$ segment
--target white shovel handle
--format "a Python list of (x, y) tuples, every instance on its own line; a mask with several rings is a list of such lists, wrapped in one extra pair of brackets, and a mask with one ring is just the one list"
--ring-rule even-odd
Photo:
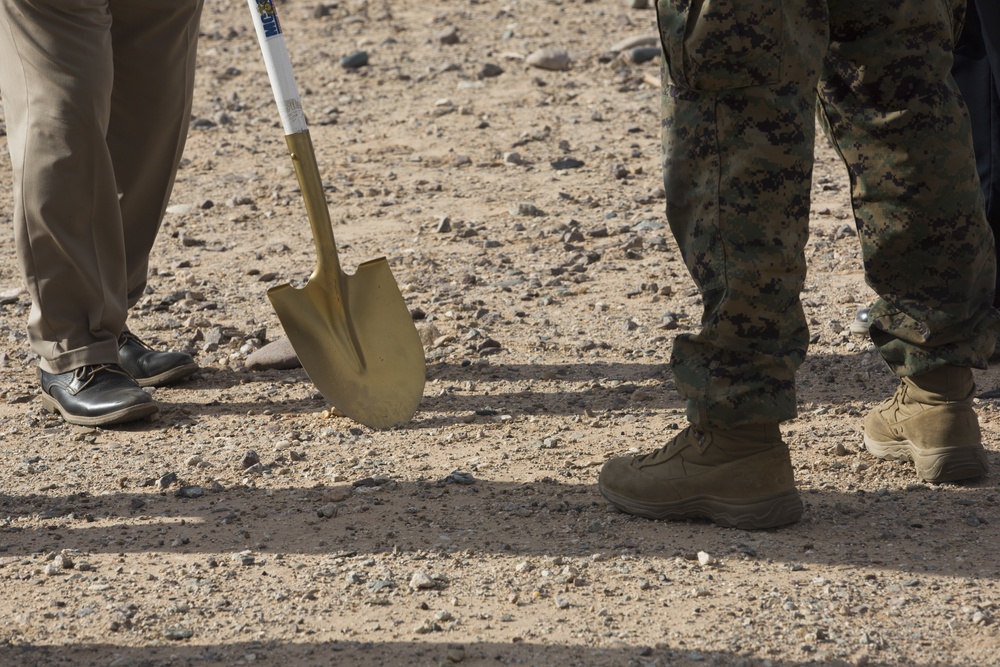
[(249, 6), (274, 96), (278, 107), (285, 135), (300, 133), (307, 131), (307, 126), (280, 24), (273, 0), (248, 0)]

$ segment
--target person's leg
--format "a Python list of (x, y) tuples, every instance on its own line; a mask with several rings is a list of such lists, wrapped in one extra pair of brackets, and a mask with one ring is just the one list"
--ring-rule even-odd
[(827, 131), (848, 166), (854, 210), (860, 236), (867, 281), (880, 296), (871, 310), (870, 336), (893, 371), (904, 379), (897, 396), (873, 410), (865, 424), (866, 442), (873, 453), (884, 458), (915, 458), (919, 476), (934, 482), (979, 476), (987, 470), (978, 425), (972, 407), (972, 368), (984, 368), (994, 343), (997, 313), (992, 307), (995, 278), (994, 240), (985, 219), (973, 155), (969, 120), (949, 73), (960, 1), (950, 11), (947, 4), (904, 0), (875, 11), (860, 3), (839, 3), (831, 13), (831, 43), (819, 88), (821, 117)]
[[(187, 136), (192, 102), (198, 32), (203, 0), (120, 0), (112, 5), (113, 22), (111, 32), (114, 55), (114, 82), (107, 142), (110, 150), (118, 185), (125, 244), (127, 303), (130, 308), (141, 298), (147, 283), (149, 257), (169, 199)], [(181, 380), (199, 369), (191, 355), (181, 352), (165, 352), (154, 350), (126, 329), (119, 335), (119, 356), (121, 365), (143, 386), (157, 386)]]
[(26, 286), (32, 302), (28, 325), (29, 346), (41, 357), (41, 369), (58, 374), (89, 364), (118, 363), (117, 338), (126, 318), (125, 247), (113, 165), (105, 138), (110, 114), (113, 76), (110, 14), (105, 0), (42, 0), (26, 1), (0, 0), (0, 83), (8, 124), (8, 142), (13, 169), (15, 238)]
[(15, 241), (26, 285), (32, 302), (28, 323), (29, 344), (39, 356), (43, 409), (59, 413), (72, 424), (103, 426), (144, 418), (158, 411), (152, 399), (119, 364), (118, 339), (126, 317), (125, 245), (113, 166), (105, 138), (111, 109), (112, 71), (111, 19), (106, 0), (77, 0), (73, 2), (0, 0), (0, 84), (8, 123), (9, 151), (13, 168)]
[(707, 517), (720, 524), (760, 529), (796, 521), (802, 514), (787, 446), (782, 442), (778, 424), (796, 415), (794, 375), (807, 350), (808, 332), (799, 297), (805, 276), (804, 247), (807, 239), (815, 121), (815, 87), (827, 41), (825, 0), (769, 1), (734, 2), (721, 14), (711, 2), (681, 10), (675, 2), (661, 2), (657, 9), (666, 62), (662, 123), (667, 218), (688, 268), (703, 296), (702, 330), (675, 339), (671, 364), (678, 391), (688, 399), (689, 426), (660, 450), (644, 457), (611, 459), (602, 470), (599, 487), (606, 498), (625, 511), (654, 518)]
[[(1000, 239), (1000, 4), (995, 0), (979, 0), (976, 5), (982, 29), (983, 43), (989, 65), (991, 81), (988, 87), (990, 92), (989, 126), (989, 140), (988, 147), (984, 147), (983, 153), (989, 152), (988, 164), (980, 167), (980, 175), (984, 194), (987, 217), (994, 232), (995, 238)], [(979, 121), (973, 116), (973, 126), (980, 125)], [(1000, 302), (995, 296), (995, 305)]]
[(147, 281), (148, 259), (167, 205), (188, 132), (194, 80), (196, 51), (202, 0), (122, 0), (113, 3), (111, 35), (114, 57), (114, 78), (107, 140), (118, 184), (126, 248), (128, 305), (133, 306), (141, 297)]
[[(701, 293), (704, 307), (700, 332), (679, 335), (674, 342), (671, 365), (678, 391), (688, 399), (688, 420), (704, 426), (730, 428), (746, 424), (775, 424), (796, 416), (794, 374), (806, 355), (808, 332), (799, 296), (806, 274), (804, 248), (807, 240), (814, 137), (814, 87), (826, 45), (825, 1), (799, 0), (792, 3), (765, 2), (758, 35), (737, 35), (748, 28), (737, 9), (729, 25), (722, 16), (693, 16), (674, 8), (675, 3), (661, 3), (659, 10), (668, 66), (663, 102), (663, 167), (668, 221), (686, 264)], [(726, 57), (727, 48), (741, 37), (754, 46)], [(752, 18), (762, 3), (749, 1), (742, 9)]]
[[(1000, 243), (1000, 93), (1000, 6), (995, 2), (969, 0), (967, 17), (954, 51), (954, 61), (951, 72), (966, 104), (971, 120), (974, 150), (988, 221), (993, 232), (995, 243)], [(1000, 305), (1000, 289), (996, 289), (993, 305)], [(1000, 272), (998, 272), (996, 285), (1000, 288)]]

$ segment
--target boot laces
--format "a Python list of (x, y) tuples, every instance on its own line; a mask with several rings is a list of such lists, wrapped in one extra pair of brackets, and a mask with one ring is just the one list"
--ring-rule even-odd
[(691, 424), (668, 440), (666, 444), (660, 448), (644, 455), (640, 456), (635, 459), (635, 463), (641, 463), (647, 461), (652, 461), (662, 456), (665, 457), (677, 450), (691, 444), (690, 440), (693, 438), (696, 446), (701, 446), (704, 442), (706, 438), (706, 433), (701, 429)]

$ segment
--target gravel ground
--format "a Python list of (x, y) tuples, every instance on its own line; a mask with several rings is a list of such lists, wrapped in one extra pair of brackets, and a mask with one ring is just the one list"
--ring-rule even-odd
[[(805, 305), (815, 339), (800, 374), (800, 416), (783, 427), (807, 510), (801, 523), (779, 530), (746, 532), (700, 522), (656, 523), (618, 513), (596, 491), (597, 472), (607, 457), (658, 447), (685, 423), (667, 364), (672, 338), (698, 325), (700, 303), (664, 221), (660, 171), (658, 63), (654, 12), (639, 2), (445, 0), (417, 7), (387, 2), (281, 3), (279, 8), (346, 268), (386, 255), (426, 345), (427, 384), (417, 415), (405, 426), (378, 432), (337, 414), (299, 368), (251, 369), (260, 349), (284, 336), (264, 292), (279, 283), (301, 284), (315, 266), (315, 252), (246, 5), (207, 1), (190, 142), (152, 263), (149, 291), (130, 318), (131, 329), (154, 345), (192, 351), (204, 368), (188, 382), (153, 391), (162, 408), (158, 419), (111, 429), (74, 428), (41, 410), (35, 367), (23, 334), (27, 309), (10, 237), (0, 261), (0, 452), (0, 665), (657, 665), (996, 665), (998, 634), (997, 492), (993, 476), (972, 484), (935, 486), (918, 482), (909, 464), (876, 461), (859, 437), (863, 415), (896, 385), (868, 340), (848, 332), (856, 309), (868, 305), (843, 169), (819, 136)], [(977, 404), (994, 469), (1000, 416), (995, 398)], [(10, 172), (0, 169), (0, 212), (10, 221)], [(976, 372), (981, 391), (997, 388), (1000, 374)]]

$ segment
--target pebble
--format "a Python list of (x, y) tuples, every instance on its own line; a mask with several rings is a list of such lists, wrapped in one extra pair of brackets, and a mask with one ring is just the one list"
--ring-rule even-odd
[(168, 626), (163, 629), (163, 636), (168, 639), (173, 640), (184, 640), (192, 637), (194, 633), (192, 629), (180, 626)]
[(412, 575), (409, 583), (409, 587), (414, 590), (424, 590), (431, 589), (436, 587), (436, 583), (433, 578), (423, 571), (417, 571)]
[(435, 342), (442, 336), (440, 331), (433, 323), (427, 322), (416, 325), (418, 335), (425, 350), (430, 350), (435, 348)]
[(184, 486), (177, 490), (175, 494), (177, 497), (193, 499), (202, 497), (205, 493), (204, 488), (198, 485), (187, 485), (189, 486)]
[(537, 217), (546, 215), (543, 211), (533, 204), (529, 203), (521, 203), (513, 207), (510, 210), (511, 215), (526, 217)]
[(444, 45), (450, 45), (457, 44), (461, 41), (458, 28), (454, 26), (449, 26), (435, 34), (435, 40)]
[(288, 338), (282, 338), (268, 344), (253, 352), (248, 356), (245, 362), (245, 367), (251, 371), (274, 370), (286, 370), (300, 368), (301, 364)]
[(568, 51), (563, 49), (551, 48), (537, 50), (530, 55), (524, 60), (527, 65), (535, 68), (553, 71), (564, 71), (569, 69), (572, 61)]
[(317, 511), (317, 515), (321, 518), (329, 518), (336, 517), (338, 512), (338, 508), (336, 504), (330, 503), (320, 507)]
[(470, 485), (475, 484), (476, 480), (474, 476), (471, 473), (458, 471), (452, 471), (444, 480), (445, 483), (452, 483), (462, 485)]
[(519, 153), (515, 151), (503, 153), (503, 163), (511, 165), (521, 165), (525, 163), (522, 157)]
[(446, 658), (449, 662), (456, 663), (464, 661), (466, 657), (466, 651), (463, 645), (448, 644), (446, 651)]
[(641, 64), (655, 59), (661, 57), (661, 48), (658, 46), (636, 46), (627, 51), (628, 60), (635, 64)]
[(172, 472), (164, 475), (157, 479), (156, 484), (157, 488), (161, 489), (165, 489), (177, 481), (178, 478), (176, 473)]
[(166, 213), (174, 215), (182, 215), (190, 213), (196, 210), (196, 207), (192, 204), (176, 204), (167, 206)]
[(561, 159), (553, 161), (550, 164), (554, 169), (559, 170), (574, 169), (583, 167), (585, 163), (581, 160), (574, 158), (561, 158)]
[(498, 77), (504, 73), (504, 69), (494, 63), (485, 63), (477, 74), (477, 78), (481, 79)]
[(627, 37), (614, 44), (609, 50), (616, 53), (627, 51), (640, 46), (652, 46), (660, 44), (659, 37), (655, 34)]
[(257, 452), (253, 450), (248, 450), (243, 455), (240, 461), (240, 469), (244, 471), (257, 465), (260, 463), (260, 458)]
[(363, 67), (369, 64), (369, 52), (361, 50), (348, 55), (344, 56), (339, 60), (339, 64), (346, 69), (354, 69)]

